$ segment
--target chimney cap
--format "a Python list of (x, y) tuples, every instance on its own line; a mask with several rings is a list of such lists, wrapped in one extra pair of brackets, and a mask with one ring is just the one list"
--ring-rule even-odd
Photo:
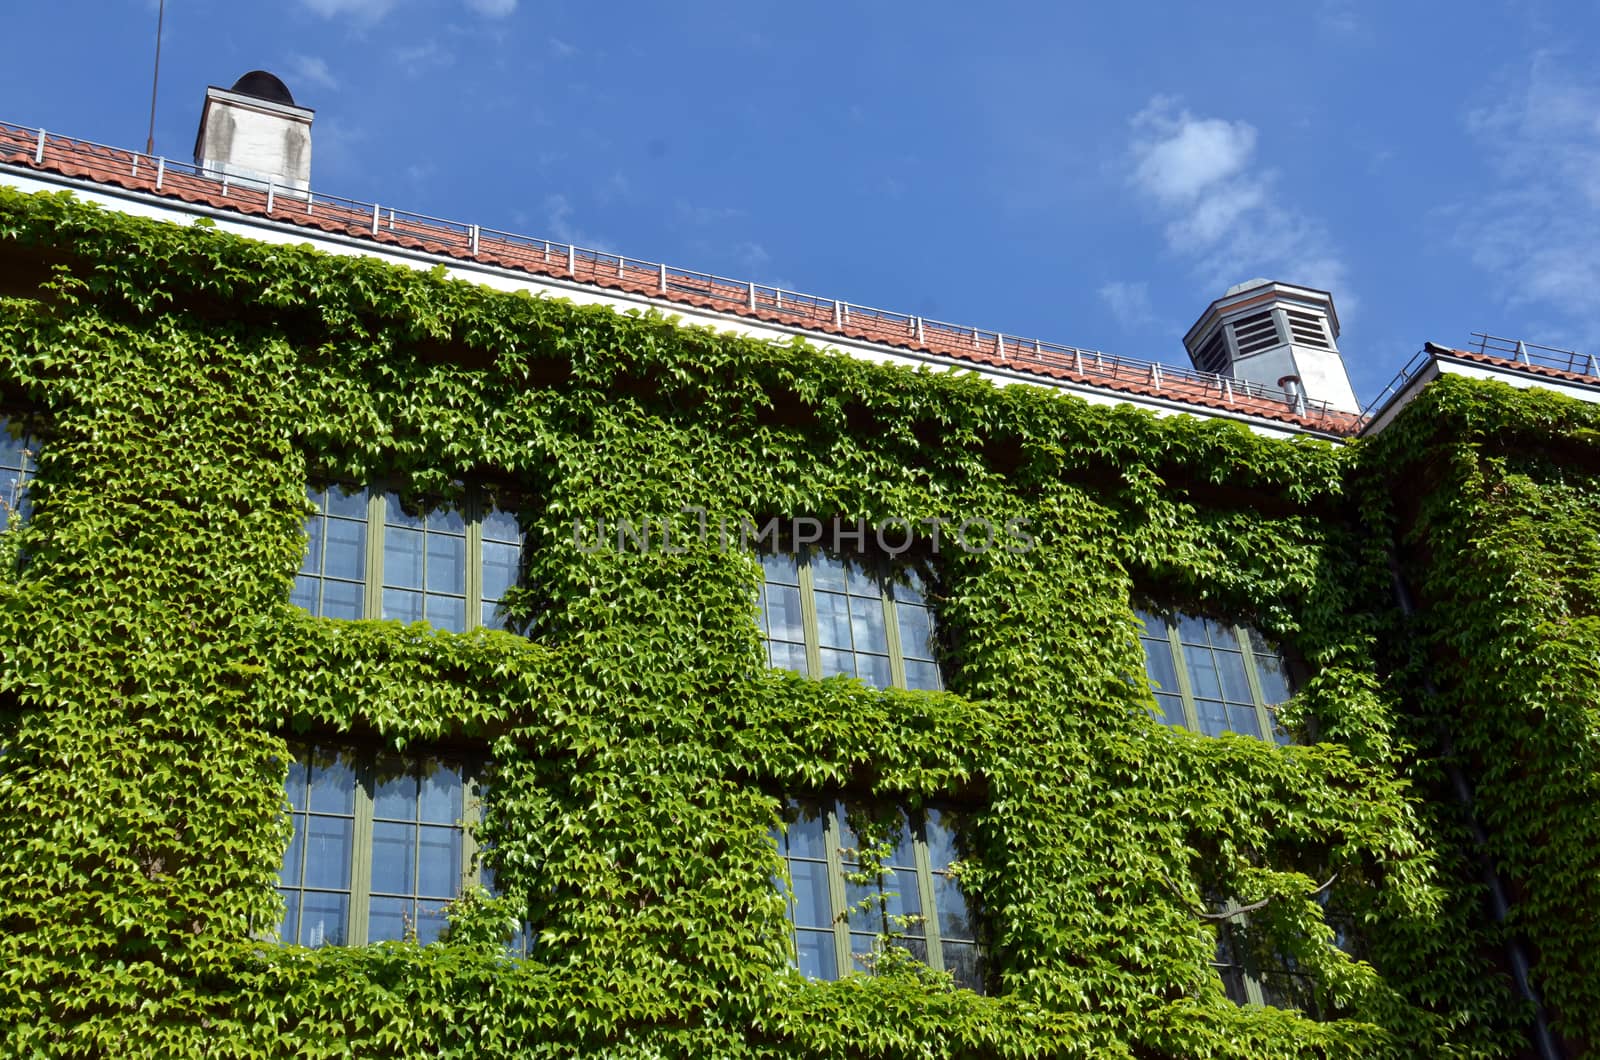
[(231, 91), (261, 99), (290, 106), (297, 106), (290, 91), (282, 80), (275, 75), (265, 70), (252, 70), (239, 78), (232, 87)]

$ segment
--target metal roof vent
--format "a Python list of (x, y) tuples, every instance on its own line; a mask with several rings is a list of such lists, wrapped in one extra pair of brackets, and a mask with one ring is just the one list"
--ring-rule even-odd
[(309, 190), (313, 110), (295, 104), (291, 93), (278, 77), (259, 69), (243, 75), (231, 89), (208, 87), (195, 145), (195, 164), (209, 173), (229, 181), (263, 187), (271, 185), (290, 194)]
[[(1184, 343), (1197, 369), (1292, 392), (1290, 400), (1299, 407), (1324, 404), (1329, 408), (1352, 413), (1360, 411), (1336, 342), (1340, 324), (1329, 292), (1257, 278), (1230, 287), (1223, 297), (1212, 303), (1185, 336)], [(1285, 388), (1283, 380), (1294, 380), (1294, 386)]]

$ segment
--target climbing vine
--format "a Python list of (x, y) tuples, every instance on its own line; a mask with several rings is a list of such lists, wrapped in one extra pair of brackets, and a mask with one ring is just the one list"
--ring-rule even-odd
[[(1594, 727), (1593, 662), (1559, 624), (1592, 622), (1596, 586), (1527, 553), (1526, 585), (1427, 584), (1448, 614), (1420, 631), (1454, 666), (1447, 692), (1428, 704), (1390, 679), (1425, 664), (1397, 649), (1385, 538), (1357, 516), (1362, 448), (1262, 438), (1230, 423), (1166, 418), (953, 373), (918, 372), (678, 326), (668, 319), (491, 291), (434, 274), (104, 212), (68, 199), (0, 191), (0, 397), (43, 438), (30, 521), (6, 534), (0, 634), (0, 1053), (35, 1056), (864, 1056), (1393, 1057), (1515, 1055), (1526, 1030), (1463, 852), (1460, 819), (1434, 797), (1436, 745), (1413, 711), (1458, 711), (1492, 692), (1501, 714), (1460, 739), (1482, 772), (1515, 714), (1533, 760)], [(275, 942), (289, 738), (308, 732), (424, 752), (441, 741), (482, 748), (491, 766), (483, 838), (504, 897), (463, 899), (445, 942), (308, 950)], [(687, 532), (670, 549), (578, 548), (575, 521), (682, 517), (688, 509), (715, 525), (773, 517), (1025, 520), (1034, 548), (922, 551), (940, 621), (946, 692), (877, 691), (847, 679), (808, 680), (766, 666), (753, 615), (761, 568), (751, 553)], [(983, 996), (896, 959), (838, 982), (809, 982), (793, 971), (771, 830), (786, 796), (847, 791), (913, 807), (956, 797), (973, 810), (961, 880), (986, 910), (993, 982)], [(288, 604), (312, 480), (393, 483), (415, 495), (450, 496), (465, 481), (505, 486), (527, 535), (526, 569), (509, 602), (530, 635), (314, 619)], [(1306, 676), (1284, 715), (1303, 737), (1295, 746), (1171, 730), (1152, 720), (1131, 605), (1138, 598), (1252, 623), (1289, 647)], [(1565, 972), (1595, 952), (1591, 936), (1552, 919), (1596, 889), (1582, 778), (1553, 779), (1507, 761), (1488, 814), (1529, 898), (1515, 928), (1537, 935), (1561, 1011), (1590, 1019), (1593, 978)], [(1467, 497), (1433, 493), (1412, 540), (1497, 555), (1473, 520), (1496, 509), (1561, 522), (1538, 541), (1547, 559), (1575, 546), (1588, 486), (1533, 477), (1512, 460)], [(1303, 973), (1320, 1014), (1228, 1002), (1214, 968), (1217, 898), (1253, 905), (1247, 936)], [(1495, 671), (1460, 634), (1511, 608), (1539, 612), (1539, 667)], [(1558, 796), (1559, 843), (1534, 853), (1532, 802)], [(1359, 957), (1335, 946), (1324, 903), (1360, 927)], [(526, 958), (509, 958), (498, 941), (521, 919), (535, 938)], [(1464, 448), (1435, 475), (1468, 475)], [(1533, 885), (1554, 864), (1568, 889)]]

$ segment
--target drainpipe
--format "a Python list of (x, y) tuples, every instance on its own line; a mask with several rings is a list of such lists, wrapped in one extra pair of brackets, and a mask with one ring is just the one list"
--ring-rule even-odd
[[(1489, 896), (1492, 916), (1496, 925), (1503, 925), (1509, 913), (1509, 904), (1505, 890), (1487, 846), (1487, 836), (1475, 815), (1472, 791), (1463, 771), (1455, 762), (1455, 748), (1450, 732), (1446, 729), (1439, 734), (1445, 759), (1447, 777), (1457, 799), (1465, 811), (1474, 847)], [(1533, 1006), (1535, 1042), (1540, 1060), (1564, 1060), (1564, 1053), (1557, 1045), (1550, 1030), (1547, 1013), (1537, 990), (1531, 982), (1529, 961), (1522, 940), (1513, 936), (1507, 939), (1506, 950), (1518, 994)], [(1403, 615), (1409, 619), (1414, 615), (1415, 608), (1392, 546), (1387, 552), (1394, 598)], [(1437, 688), (1425, 668), (1422, 681), (1423, 691), (1430, 696), (1437, 695)]]

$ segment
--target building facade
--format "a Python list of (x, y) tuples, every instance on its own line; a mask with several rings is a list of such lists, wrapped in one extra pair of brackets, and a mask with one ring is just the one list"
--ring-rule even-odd
[(194, 167), (0, 125), (0, 395), (7, 424), (0, 634), (0, 1052), (11, 1055), (1204, 1056), (1580, 1056), (1597, 1040), (1597, 715), (1596, 371), (1536, 348), (1426, 349), (1374, 410), (1354, 408), (1327, 293), (1260, 280), (1226, 292), (1186, 336), (1197, 371), (967, 328), (322, 196), (309, 180), (310, 116), (274, 78), (209, 92)]

